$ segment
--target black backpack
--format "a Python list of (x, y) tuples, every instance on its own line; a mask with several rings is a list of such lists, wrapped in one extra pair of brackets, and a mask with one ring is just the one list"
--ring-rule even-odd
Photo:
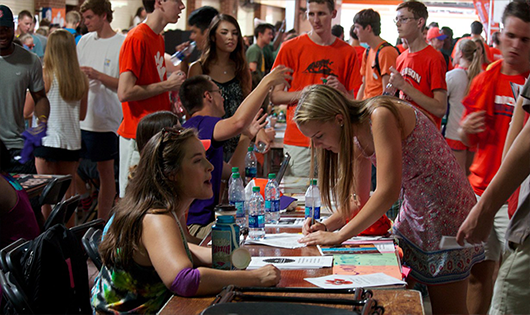
[(92, 313), (89, 290), (86, 257), (76, 236), (62, 224), (57, 224), (47, 230), (31, 242), (21, 261), (21, 265), (24, 279), (23, 287), (33, 311), (37, 314), (88, 314)]
[[(380, 78), (381, 76), (381, 71), (379, 61), (379, 54), (382, 49), (389, 46), (394, 47), (398, 53), (399, 56), (400, 52), (398, 48), (394, 46), (387, 42), (382, 43), (384, 44), (379, 45), (378, 49), (377, 49), (375, 58), (374, 63), (374, 67), (378, 74)], [(370, 49), (366, 49), (365, 58), (365, 63), (367, 60)]]

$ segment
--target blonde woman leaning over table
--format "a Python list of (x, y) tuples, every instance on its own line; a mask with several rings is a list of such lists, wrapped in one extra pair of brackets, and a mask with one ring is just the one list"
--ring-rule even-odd
[(165, 128), (149, 140), (142, 151), (141, 157), (133, 176), (130, 180), (124, 197), (115, 209), (115, 217), (106, 235), (99, 248), (104, 265), (101, 270), (92, 290), (92, 305), (96, 312), (109, 313), (157, 313), (173, 293), (182, 296), (193, 296), (219, 293), (224, 286), (231, 284), (239, 286), (274, 286), (280, 281), (280, 271), (271, 265), (252, 271), (226, 271), (211, 269), (211, 249), (187, 243), (183, 230), (178, 218), (182, 217), (194, 199), (206, 199), (212, 197), (211, 171), (213, 167), (206, 157), (205, 150), (193, 129), (173, 128)]
[[(466, 295), (469, 272), (473, 264), (484, 258), (482, 246), (455, 250), (440, 250), (439, 245), (442, 235), (455, 236), (459, 227), (476, 201), (474, 194), (445, 140), (432, 122), (420, 111), (411, 105), (394, 97), (382, 96), (362, 101), (351, 101), (338, 91), (325, 85), (314, 85), (305, 89), (299, 102), (294, 118), (301, 132), (310, 138), (318, 154), (319, 168), (319, 179), (324, 204), (331, 208), (331, 198), (338, 200), (338, 210), (322, 224), (318, 223), (311, 226), (309, 219), (303, 227), (304, 238), (300, 241), (309, 244), (339, 244), (362, 231), (382, 216), (401, 195), (403, 202), (392, 231), (399, 239), (399, 244), (404, 253), (404, 264), (410, 267), (409, 286), (418, 281), (427, 285), (434, 313), (457, 314), (467, 314)], [(370, 198), (371, 163), (377, 164), (377, 187)], [(355, 204), (351, 197), (352, 193), (358, 195), (360, 202)]]

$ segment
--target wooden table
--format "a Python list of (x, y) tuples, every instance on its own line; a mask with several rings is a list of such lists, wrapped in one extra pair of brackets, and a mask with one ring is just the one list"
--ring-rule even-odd
[[(374, 297), (380, 305), (385, 306), (385, 314), (424, 314), (421, 293), (415, 290), (395, 289), (373, 289)], [(200, 312), (211, 304), (215, 297), (211, 296), (206, 297), (188, 298), (173, 296), (159, 313), (162, 314), (200, 314)], [(300, 270), (281, 270), (281, 280), (277, 287), (315, 287), (311, 284), (303, 279), (310, 277), (319, 277), (332, 274), (332, 268), (324, 268), (320, 269)], [(244, 245), (253, 256), (319, 256), (320, 254), (316, 246), (311, 246), (294, 249), (273, 248), (269, 246), (253, 245)], [(281, 232), (294, 233), (300, 232), (300, 228), (267, 228), (266, 233), (279, 233)]]

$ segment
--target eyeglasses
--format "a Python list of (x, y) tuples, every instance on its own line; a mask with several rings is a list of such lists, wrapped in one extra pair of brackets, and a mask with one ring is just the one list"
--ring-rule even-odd
[(164, 127), (161, 131), (161, 135), (159, 144), (158, 149), (159, 162), (161, 170), (163, 170), (164, 169), (163, 164), (163, 153), (165, 144), (164, 139), (165, 139), (167, 134), (172, 134), (178, 136), (185, 130), (185, 128), (174, 126), (172, 127)]
[(210, 90), (208, 91), (212, 93), (214, 92), (218, 92), (222, 98), (223, 96), (224, 98), (224, 94), (222, 90), (218, 89), (216, 90)]
[(396, 24), (400, 23), (401, 24), (406, 24), (408, 21), (413, 20), (417, 20), (417, 18), (411, 17), (406, 18), (398, 17), (394, 19), (393, 18), (393, 22)]

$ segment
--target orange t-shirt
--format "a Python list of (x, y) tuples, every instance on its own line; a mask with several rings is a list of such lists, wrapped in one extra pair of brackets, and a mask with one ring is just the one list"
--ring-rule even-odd
[[(397, 59), (397, 69), (408, 83), (428, 97), (432, 98), (434, 95), (433, 91), (438, 89), (443, 90), (447, 90), (446, 80), (445, 82), (446, 66), (445, 60), (441, 53), (428, 44), (425, 48), (417, 52), (411, 53), (407, 50), (402, 53)], [(417, 107), (431, 119), (440, 130), (441, 125), (441, 118), (437, 117), (426, 110), (419, 104), (415, 103), (412, 99), (401, 91), (400, 98), (409, 102)]]
[(466, 105), (466, 110), (462, 117), (462, 121), (471, 112), (479, 110), (484, 110), (489, 113), (486, 122), (486, 130), (482, 133), (469, 137), (470, 144), (474, 145), (478, 144), (473, 163), (470, 168), (469, 181), (475, 193), (480, 196), (487, 187), (500, 167), (503, 149), (516, 102), (517, 95), (514, 96), (512, 89), (511, 84), (516, 84), (522, 87), (524, 84), (529, 72), (517, 75), (510, 76), (499, 73), (496, 78), (488, 76), (491, 70), (480, 74), (473, 80), (468, 97), (473, 94), (484, 94), (484, 81), (496, 82), (487, 86), (495, 89), (493, 102), (483, 102), (483, 104), (476, 104), (475, 108), (470, 108), (466, 99), (462, 102)]
[[(315, 84), (323, 84), (321, 79), (331, 75), (335, 75), (348, 91), (353, 90), (356, 95), (361, 83), (361, 76), (359, 75), (360, 63), (357, 59), (357, 54), (353, 47), (341, 40), (335, 40), (333, 44), (326, 46), (322, 46), (315, 43), (305, 34), (283, 43), (274, 63), (273, 68), (279, 65), (284, 65), (294, 70), (291, 85), (288, 92), (300, 91), (307, 86)], [(303, 147), (309, 147), (309, 139), (302, 134), (293, 120), (294, 114), (296, 107), (296, 103), (288, 104), (284, 144)]]
[(494, 47), (490, 47), (490, 51), (492, 55), (492, 59), (489, 61), (496, 61), (502, 59), (503, 59), (502, 53), (499, 49)]
[(365, 54), (366, 48), (362, 46), (354, 46), (352, 47), (356, 50), (357, 56), (357, 60), (359, 60), (359, 61), (363, 60)]
[[(164, 81), (167, 79), (164, 57), (165, 49), (163, 36), (155, 33), (147, 24), (142, 23), (130, 31), (122, 45), (119, 58), (120, 74), (129, 71), (137, 78), (136, 85), (147, 85)], [(141, 118), (148, 114), (159, 111), (171, 109), (168, 91), (144, 100), (124, 102), (122, 103), (123, 119), (118, 131), (119, 135), (126, 138), (135, 139), (137, 126)]]
[(364, 75), (364, 94), (363, 99), (367, 99), (376, 96), (381, 95), (383, 91), (382, 80), (382, 76), (386, 75), (390, 75), (390, 67), (396, 67), (396, 60), (399, 55), (395, 48), (391, 46), (384, 47), (380, 50), (378, 58), (381, 71), (381, 76), (375, 68), (375, 59), (377, 51), (382, 44), (387, 41), (383, 41), (378, 44), (376, 49), (370, 49), (367, 57), (363, 56), (362, 60), (362, 64), (360, 72), (363, 77)]

